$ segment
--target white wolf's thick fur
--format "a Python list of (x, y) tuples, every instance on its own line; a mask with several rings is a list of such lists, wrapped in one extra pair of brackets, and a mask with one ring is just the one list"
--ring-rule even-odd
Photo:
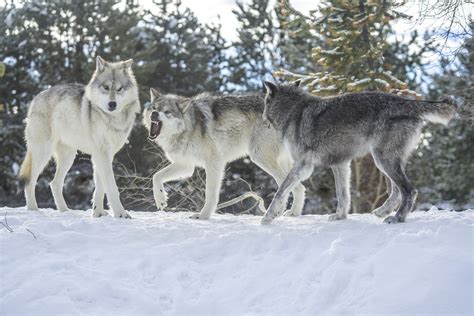
[[(235, 97), (234, 101), (221, 101), (225, 108), (217, 119), (213, 113), (212, 103), (220, 97), (203, 94), (191, 99), (186, 99), (172, 95), (160, 96), (156, 90), (151, 89), (151, 100), (153, 105), (144, 110), (144, 124), (149, 130), (151, 123), (150, 116), (153, 110), (159, 111), (159, 118), (162, 123), (161, 132), (155, 141), (164, 151), (171, 164), (156, 173), (153, 178), (153, 189), (155, 201), (158, 209), (164, 209), (167, 205), (167, 197), (163, 184), (167, 182), (192, 176), (195, 167), (201, 167), (205, 169), (206, 175), (206, 198), (205, 203), (199, 214), (195, 214), (190, 218), (203, 219), (209, 219), (215, 211), (218, 203), (220, 187), (226, 164), (232, 161), (248, 155), (250, 159), (273, 177), (279, 185), (287, 175), (292, 165), (291, 159), (284, 147), (278, 132), (264, 124), (262, 120), (262, 112), (240, 109), (238, 103), (244, 106), (246, 102)], [(292, 192), (294, 197), (291, 210), (287, 211), (284, 215), (300, 216), (304, 207), (305, 187), (299, 183)], [(196, 119), (199, 114), (204, 124), (200, 126)], [(201, 130), (205, 126), (206, 133)], [(264, 102), (262, 97), (258, 102)]]
[[(119, 192), (113, 175), (112, 162), (115, 154), (124, 144), (131, 130), (139, 108), (138, 91), (136, 82), (131, 69), (132, 60), (115, 63), (109, 63), (98, 57), (96, 70), (91, 80), (87, 86), (77, 84), (55, 86), (41, 93), (34, 98), (29, 109), (25, 133), (27, 145), (27, 154), (20, 173), (20, 179), (25, 185), (25, 193), (28, 210), (38, 209), (35, 197), (35, 186), (39, 175), (53, 154), (56, 161), (56, 174), (50, 185), (57, 208), (61, 211), (68, 210), (62, 191), (65, 175), (73, 163), (77, 150), (90, 154), (94, 167), (95, 190), (93, 200), (93, 217), (107, 215), (103, 208), (104, 192), (106, 195), (115, 217), (130, 217), (123, 207), (119, 197)], [(114, 109), (110, 104), (114, 102)]]

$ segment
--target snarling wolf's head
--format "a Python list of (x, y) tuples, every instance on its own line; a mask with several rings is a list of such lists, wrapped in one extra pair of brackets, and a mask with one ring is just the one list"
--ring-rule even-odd
[(267, 81), (263, 82), (266, 88), (265, 104), (264, 111), (262, 117), (264, 121), (270, 124), (274, 125), (275, 121), (279, 115), (283, 112), (287, 113), (289, 109), (288, 107), (302, 95), (306, 92), (299, 88), (302, 80), (297, 80), (291, 84), (277, 85), (271, 82)]
[(136, 81), (131, 68), (133, 61), (132, 59), (113, 63), (105, 61), (99, 55), (96, 60), (96, 69), (91, 80), (86, 88), (86, 96), (91, 102), (95, 106), (99, 108), (103, 111), (110, 114), (119, 113), (132, 106), (138, 99), (138, 90)]
[(186, 130), (186, 125), (184, 115), (192, 103), (189, 99), (174, 95), (162, 95), (155, 89), (151, 88), (150, 91), (151, 102), (150, 106), (146, 107), (143, 114), (144, 125), (146, 126), (149, 131), (149, 138), (153, 140), (158, 138), (158, 136), (163, 137), (168, 137), (172, 135), (180, 134)]

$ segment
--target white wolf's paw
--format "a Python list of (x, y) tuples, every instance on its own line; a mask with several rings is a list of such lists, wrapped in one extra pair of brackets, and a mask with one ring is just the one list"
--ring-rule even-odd
[(286, 210), (283, 214), (283, 216), (291, 217), (295, 217), (299, 216), (298, 214), (294, 214), (292, 210), (290, 209), (291, 210)]
[(130, 214), (126, 211), (124, 210), (123, 210), (116, 212), (114, 210), (114, 217), (116, 218), (120, 218), (131, 219), (131, 218)]
[(60, 208), (59, 210), (61, 213), (71, 211), (71, 209), (67, 208)]
[(347, 215), (346, 214), (342, 215), (336, 213), (334, 214), (329, 215), (328, 221), (333, 221), (342, 220), (347, 218)]
[(110, 215), (104, 210), (94, 209), (93, 212), (92, 216), (95, 218), (106, 216)]
[(204, 215), (200, 213), (196, 213), (192, 215), (188, 218), (193, 219), (195, 219), (206, 220), (210, 218), (210, 215)]
[(383, 208), (380, 207), (370, 212), (374, 215), (381, 218), (386, 216), (390, 214), (391, 212), (390, 210)]
[(263, 225), (267, 225), (271, 223), (275, 217), (274, 215), (268, 212), (266, 212), (261, 221), (262, 226)]
[(403, 222), (405, 221), (401, 219), (396, 216), (389, 216), (384, 219), (384, 223), (390, 224), (394, 224)]
[(163, 190), (165, 189), (159, 189), (158, 191), (154, 192), (154, 197), (157, 208), (159, 210), (163, 211), (167, 206), (167, 200), (168, 198), (166, 192)]

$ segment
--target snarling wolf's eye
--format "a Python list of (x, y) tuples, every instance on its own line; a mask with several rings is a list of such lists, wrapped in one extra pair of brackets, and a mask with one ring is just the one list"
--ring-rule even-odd
[(117, 90), (117, 92), (121, 92), (123, 89), (123, 87), (119, 87)]
[(163, 114), (168, 115), (172, 113), (168, 110), (167, 110), (163, 112), (165, 113)]
[(105, 84), (103, 86), (104, 90), (108, 91), (109, 90), (109, 86)]

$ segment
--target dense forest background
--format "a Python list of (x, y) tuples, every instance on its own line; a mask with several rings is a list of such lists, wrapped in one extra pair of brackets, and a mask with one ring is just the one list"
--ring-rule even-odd
[[(388, 1), (366, 0), (352, 1), (334, 0), (318, 5), (307, 15), (295, 10), (289, 1), (254, 0), (244, 3), (237, 1), (233, 13), (237, 18), (238, 37), (232, 41), (224, 38), (219, 24), (208, 24), (198, 20), (195, 14), (178, 1), (156, 0), (145, 8), (137, 1), (81, 1), (80, 5), (70, 1), (3, 2), (0, 10), (0, 206), (24, 206), (24, 195), (16, 193), (16, 177), (26, 150), (23, 135), (25, 117), (31, 100), (36, 94), (53, 85), (63, 82), (87, 83), (94, 69), (97, 54), (110, 61), (134, 59), (134, 71), (140, 86), (140, 99), (143, 106), (149, 99), (149, 87), (155, 87), (161, 91), (189, 96), (205, 91), (220, 93), (238, 93), (262, 90), (262, 80), (286, 81), (301, 77), (311, 93), (328, 95), (363, 90), (405, 91), (408, 97), (435, 99), (444, 94), (454, 95), (459, 104), (459, 116), (447, 127), (427, 125), (419, 146), (409, 163), (407, 172), (420, 191), (418, 207), (434, 204), (463, 209), (474, 203), (474, 132), (472, 124), (473, 67), (474, 63), (472, 32), (474, 25), (470, 17), (462, 22), (463, 32), (454, 32), (448, 20), (445, 28), (419, 33), (400, 34), (392, 27), (397, 20), (409, 18)], [(114, 168), (125, 207), (134, 210), (154, 210), (150, 179), (153, 173), (167, 163), (160, 149), (149, 140), (138, 116), (127, 145), (116, 156)], [(221, 202), (251, 190), (259, 194), (269, 203), (277, 187), (273, 179), (244, 158), (228, 166), (221, 193)], [(374, 168), (369, 157), (353, 162), (353, 212), (368, 212), (382, 202), (387, 193), (386, 181)], [(66, 180), (64, 195), (71, 208), (89, 209), (93, 190), (92, 167), (87, 155), (79, 154)], [(188, 210), (197, 211), (203, 203), (205, 174), (198, 169), (192, 179), (168, 184), (170, 211)], [(332, 174), (321, 168), (306, 182), (307, 192), (306, 213), (332, 213), (336, 203)], [(40, 207), (55, 207), (48, 185), (54, 174), (55, 162), (51, 162), (40, 177), (37, 188), (37, 198)], [(237, 213), (256, 213), (253, 200), (222, 210)], [(442, 43), (434, 40), (440, 36), (459, 47), (447, 55), (441, 55)], [(458, 14), (451, 7), (444, 12)], [(429, 57), (437, 56), (435, 66)]]

